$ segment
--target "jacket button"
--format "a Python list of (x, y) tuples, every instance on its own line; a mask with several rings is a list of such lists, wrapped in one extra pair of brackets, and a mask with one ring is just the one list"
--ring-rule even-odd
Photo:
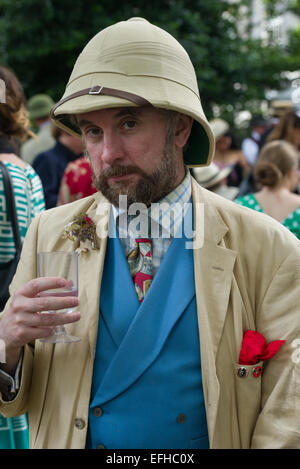
[(75, 418), (74, 424), (75, 422), (75, 427), (78, 429), (83, 429), (85, 426), (85, 421), (83, 419), (79, 418)]
[(96, 449), (106, 449), (106, 447), (102, 444), (100, 444), (96, 446)]
[(101, 417), (103, 413), (103, 411), (101, 407), (97, 407), (93, 408), (92, 412), (95, 417)]
[(180, 424), (185, 422), (186, 420), (186, 415), (184, 414), (179, 414), (177, 417), (177, 423), (179, 423)]

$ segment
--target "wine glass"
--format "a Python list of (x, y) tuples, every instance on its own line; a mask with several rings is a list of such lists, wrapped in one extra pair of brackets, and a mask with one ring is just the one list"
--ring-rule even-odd
[[(61, 277), (67, 280), (67, 285), (62, 288), (52, 289), (44, 291), (39, 294), (42, 297), (61, 297), (78, 296), (78, 254), (74, 251), (55, 251), (53, 252), (41, 252), (37, 254), (37, 269), (38, 277)], [(81, 340), (80, 338), (74, 336), (68, 335), (64, 326), (56, 326), (53, 335), (45, 338), (39, 339), (41, 342), (58, 343), (68, 343), (77, 342)], [(47, 313), (55, 314), (64, 313), (70, 313), (77, 307), (75, 306), (68, 309), (47, 311)]]

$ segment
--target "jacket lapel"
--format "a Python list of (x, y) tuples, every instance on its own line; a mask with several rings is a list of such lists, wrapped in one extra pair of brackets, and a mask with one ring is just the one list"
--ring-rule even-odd
[(233, 270), (237, 254), (236, 252), (228, 249), (224, 246), (223, 238), (229, 229), (222, 219), (215, 205), (210, 202), (208, 193), (204, 190), (192, 179), (192, 193), (195, 209), (197, 204), (203, 204), (204, 216), (202, 220), (196, 219), (195, 231), (201, 233), (204, 226), (204, 232), (203, 247), (194, 250), (194, 262), (196, 293), (200, 339), (202, 374), (210, 441), (212, 442), (214, 432), (220, 392), (220, 388), (216, 370), (216, 357), (222, 333), (227, 311), (233, 277)]
[(192, 251), (184, 249), (185, 239), (174, 238), (144, 300), (137, 312), (123, 340), (106, 373), (95, 397), (93, 404), (100, 405), (118, 395), (135, 382), (157, 357), (162, 349), (173, 327), (195, 295)]
[(79, 254), (79, 286), (80, 308), (82, 318), (80, 322), (84, 322), (87, 333), (88, 341), (92, 356), (94, 356), (98, 326), (99, 314), (99, 293), (101, 289), (102, 278), (105, 256), (107, 241), (108, 224), (110, 213), (110, 206), (105, 198), (99, 192), (95, 196), (95, 201), (87, 211), (86, 213), (91, 219), (96, 226), (96, 230), (99, 249)]

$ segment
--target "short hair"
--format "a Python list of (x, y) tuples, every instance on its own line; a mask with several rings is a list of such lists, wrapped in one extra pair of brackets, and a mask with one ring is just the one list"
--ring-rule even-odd
[(263, 186), (267, 186), (273, 188), (277, 187), (281, 185), (285, 177), (291, 169), (293, 167), (297, 165), (299, 158), (298, 151), (293, 145), (286, 141), (282, 140), (274, 140), (263, 147), (259, 155), (259, 157), (254, 170), (255, 181)]

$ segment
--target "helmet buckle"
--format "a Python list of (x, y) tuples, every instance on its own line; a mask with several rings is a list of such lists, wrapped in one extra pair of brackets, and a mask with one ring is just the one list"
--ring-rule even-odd
[(94, 86), (90, 89), (88, 94), (91, 95), (97, 94), (101, 94), (101, 92), (103, 88), (103, 86), (95, 85), (97, 86)]

